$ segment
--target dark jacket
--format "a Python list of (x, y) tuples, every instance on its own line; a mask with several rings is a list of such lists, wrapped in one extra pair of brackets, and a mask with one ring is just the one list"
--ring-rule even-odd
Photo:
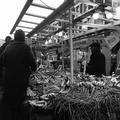
[(5, 79), (4, 83), (5, 93), (4, 97), (7, 102), (7, 104), (15, 105), (25, 96), (23, 96), (26, 91), (28, 84), (29, 76), (31, 72), (36, 70), (36, 65), (35, 60), (31, 51), (30, 47), (23, 42), (17, 42), (19, 41), (15, 42), (14, 42), (8, 45), (0, 57), (0, 66), (4, 67), (5, 69)]
[(4, 43), (0, 48), (0, 55), (5, 49), (5, 48), (8, 44), (9, 43)]
[[(3, 84), (3, 70), (1, 66), (0, 67), (0, 84), (1, 88)], [(3, 51), (4, 51), (6, 47), (6, 46), (10, 43), (6, 42), (0, 47), (0, 55), (1, 55)]]
[(90, 74), (91, 75), (101, 76), (102, 74), (105, 75), (105, 56), (100, 52), (95, 52), (97, 53), (93, 53), (90, 58), (90, 62), (88, 64), (86, 69), (86, 73)]

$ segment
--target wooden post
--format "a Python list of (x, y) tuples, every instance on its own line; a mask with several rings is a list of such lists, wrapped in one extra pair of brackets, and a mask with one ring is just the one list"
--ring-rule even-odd
[(73, 60), (73, 45), (72, 32), (72, 11), (73, 10), (69, 9), (69, 24), (70, 22), (69, 28), (69, 32), (70, 46), (70, 56), (71, 70), (71, 83), (75, 82), (74, 81), (73, 77), (74, 73)]

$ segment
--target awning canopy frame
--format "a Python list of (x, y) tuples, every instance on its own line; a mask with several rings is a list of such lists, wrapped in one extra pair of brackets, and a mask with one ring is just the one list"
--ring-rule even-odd
[[(56, 34), (60, 32), (61, 31), (69, 31), (69, 25), (70, 27), (69, 18), (69, 9), (71, 8), (72, 11), (71, 12), (72, 16), (78, 16), (74, 18), (72, 22), (73, 24), (72, 30), (76, 32), (73, 32), (73, 36), (81, 36), (89, 34), (93, 32), (98, 31), (107, 27), (110, 26), (114, 25), (116, 22), (115, 20), (111, 20), (103, 18), (99, 18), (103, 21), (108, 23), (104, 25), (89, 23), (87, 23), (83, 21), (85, 19), (92, 16), (93, 14), (94, 13), (99, 10), (103, 11), (104, 10), (111, 11), (105, 8), (108, 6), (105, 4), (100, 4), (98, 5), (94, 3), (94, 7), (86, 12), (80, 15), (79, 16), (79, 12), (75, 11), (74, 2), (74, 0), (66, 0), (57, 8), (56, 8), (49, 6), (43, 5), (39, 3), (35, 3), (34, 0), (27, 0), (27, 1), (21, 12), (12, 29), (9, 34), (13, 34), (16, 29), (19, 28), (26, 29), (24, 30), (27, 34), (26, 35), (27, 37), (31, 37), (35, 35), (36, 34), (40, 34), (35, 36), (38, 38), (38, 37), (43, 41), (45, 41), (51, 37), (51, 36)], [(47, 16), (40, 15), (40, 11), (39, 13), (29, 13), (28, 10), (29, 10), (31, 6), (37, 8), (53, 11), (52, 13)], [(23, 19), (24, 16), (30, 16), (34, 19), (38, 18), (38, 22), (30, 20), (32, 19), (26, 19), (28, 20)], [(81, 29), (83, 25), (84, 26), (88, 27), (93, 29), (90, 30), (87, 30)], [(22, 25), (23, 23), (30, 24), (32, 25), (30, 26), (26, 26)], [(33, 24), (36, 27), (32, 27)], [(117, 22), (118, 25), (120, 23)], [(40, 22), (39, 20), (40, 18)]]

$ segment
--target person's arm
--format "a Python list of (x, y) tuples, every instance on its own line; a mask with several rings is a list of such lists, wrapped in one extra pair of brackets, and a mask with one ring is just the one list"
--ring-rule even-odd
[(101, 66), (101, 74), (106, 75), (105, 62), (105, 57), (102, 53), (101, 59), (100, 66), (101, 64), (100, 68)]
[(94, 74), (94, 73), (96, 66), (96, 60), (94, 55), (91, 55), (90, 58), (89, 63), (87, 63), (86, 68), (86, 73), (90, 74)]

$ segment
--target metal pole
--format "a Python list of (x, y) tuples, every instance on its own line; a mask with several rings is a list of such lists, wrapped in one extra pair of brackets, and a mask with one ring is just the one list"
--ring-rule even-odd
[(62, 42), (62, 67), (64, 71), (64, 52), (63, 43), (63, 39)]
[(72, 33), (72, 11), (73, 10), (69, 9), (69, 23), (70, 23), (69, 27), (69, 31), (70, 45), (70, 57), (71, 71), (71, 83), (75, 82), (74, 81), (73, 77), (74, 73), (74, 72), (73, 68), (74, 70), (73, 63), (73, 46)]

